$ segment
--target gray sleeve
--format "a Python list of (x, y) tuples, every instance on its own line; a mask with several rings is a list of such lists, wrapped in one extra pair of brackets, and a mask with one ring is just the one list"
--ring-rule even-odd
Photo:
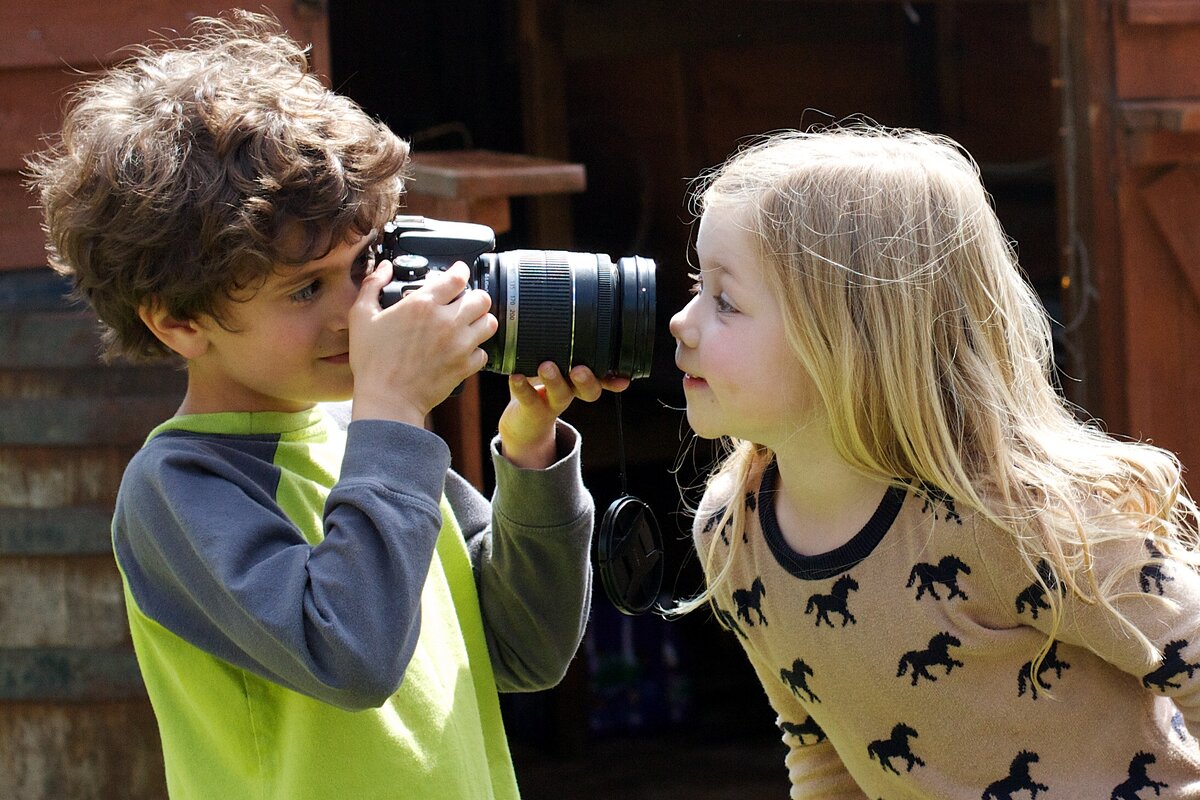
[(559, 421), (557, 431), (560, 459), (546, 470), (526, 470), (515, 467), (500, 454), (498, 438), (492, 441), (491, 448), (497, 483), (491, 506), (462, 479), (452, 474), (445, 489), (464, 533), (476, 575), (484, 626), (498, 689), (508, 692), (544, 690), (560, 682), (581, 642), (590, 610), (591, 584), (590, 542), (594, 521), (594, 504), (582, 482), (580, 464), (580, 437), (574, 428)]
[(262, 459), (232, 447), (224, 449), (211, 438), (160, 435), (133, 459), (122, 483), (114, 521), (114, 549), (137, 606), (152, 619), (203, 650), (309, 696), (350, 710), (379, 706), (398, 689), (420, 632), (420, 597), (442, 522), (439, 505), (450, 454), (444, 442), (420, 428), (381, 421), (363, 421), (350, 424), (340, 480), (329, 493), (324, 511), (325, 540), (312, 547), (279, 508)]

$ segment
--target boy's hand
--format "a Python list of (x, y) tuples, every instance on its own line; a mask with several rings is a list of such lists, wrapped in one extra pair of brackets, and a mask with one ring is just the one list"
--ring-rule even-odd
[(491, 298), (482, 290), (465, 291), (470, 271), (460, 262), (445, 271), (430, 270), (421, 288), (407, 293), (402, 300), (384, 310), (379, 303), (380, 292), (392, 277), (391, 263), (383, 260), (364, 280), (349, 316), (350, 362), (354, 378), (353, 419), (391, 419), (421, 426), (431, 409), (444, 400), (458, 384), (487, 365), (487, 355), (479, 346), (494, 334), (499, 324), (489, 312)]
[(617, 392), (626, 390), (630, 382), (628, 378), (616, 377), (597, 379), (587, 366), (575, 366), (565, 378), (553, 362), (547, 361), (538, 366), (538, 381), (515, 374), (509, 377), (510, 402), (502, 414), (499, 423), (502, 452), (509, 461), (521, 468), (539, 469), (549, 467), (556, 459), (555, 421), (576, 397), (589, 403), (597, 400), (604, 389)]

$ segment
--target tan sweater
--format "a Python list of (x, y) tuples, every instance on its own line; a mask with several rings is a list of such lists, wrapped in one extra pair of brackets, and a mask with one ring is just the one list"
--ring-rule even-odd
[[(766, 691), (789, 750), (786, 760), (794, 800), (824, 798), (933, 798), (1131, 800), (1200, 798), (1200, 577), (1188, 567), (1159, 559), (1129, 577), (1120, 606), (1166, 655), (1153, 659), (1096, 608), (1067, 600), (1065, 621), (1034, 682), (1028, 665), (1046, 640), (1049, 621), (1044, 593), (1017, 554), (1012, 537), (941, 495), (890, 490), (868, 524), (846, 546), (809, 558), (791, 551), (778, 530), (772, 498), (778, 472), (767, 469), (758, 492), (737, 498), (748, 506), (746, 535), (736, 549), (728, 584), (717, 594), (718, 618), (738, 636)], [(717, 485), (707, 491), (694, 524), (694, 538), (702, 559), (715, 536), (718, 562), (729, 552), (728, 533), (716, 523), (732, 492)], [(1175, 609), (1160, 601), (1160, 593), (1179, 602)], [(1106, 571), (1103, 550), (1096, 571)]]

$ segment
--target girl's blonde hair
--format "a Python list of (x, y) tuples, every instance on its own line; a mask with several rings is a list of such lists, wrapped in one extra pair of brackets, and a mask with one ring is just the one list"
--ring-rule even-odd
[[(1099, 579), (1090, 568), (1094, 546), (1108, 540), (1151, 537), (1160, 548), (1195, 564), (1196, 508), (1182, 484), (1180, 464), (1172, 453), (1146, 444), (1119, 441), (1080, 421), (1052, 384), (1052, 333), (1044, 307), (1018, 268), (1014, 247), (1002, 230), (973, 159), (951, 139), (921, 132), (859, 125), (814, 132), (782, 132), (747, 147), (697, 182), (694, 211), (740, 214), (758, 245), (768, 285), (782, 305), (787, 339), (820, 393), (840, 456), (864, 474), (920, 487), (934, 487), (1011, 533), (1033, 577), (1047, 590), (1055, 631), (1061, 619), (1061, 591), (1104, 606), (1147, 648), (1153, 647), (1116, 609), (1116, 581), (1145, 563), (1147, 549), (1136, 547), (1141, 559)], [(736, 487), (731, 498), (750, 492), (773, 453), (754, 443), (730, 440), (728, 453), (710, 479)], [(708, 591), (680, 608), (691, 609), (711, 598), (727, 573), (707, 552)], [(740, 542), (746, 504), (730, 502), (721, 521), (735, 526), (729, 542)], [(1052, 573), (1035, 568), (1044, 559)]]

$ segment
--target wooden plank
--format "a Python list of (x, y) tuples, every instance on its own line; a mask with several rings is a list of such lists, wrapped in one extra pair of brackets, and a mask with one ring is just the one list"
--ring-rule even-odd
[(52, 399), (0, 398), (0, 445), (78, 445), (140, 445), (154, 426), (173, 415), (179, 406), (182, 398), (169, 396), (134, 397), (111, 396)]
[(1117, 99), (1131, 100), (1161, 98), (1184, 98), (1200, 96), (1200, 25), (1139, 25), (1115, 24), (1114, 29), (1114, 50)]
[(580, 192), (587, 188), (584, 165), (529, 155), (481, 150), (459, 151), (434, 151), (414, 153), (412, 161), (412, 181), (406, 186), (410, 193), (457, 199), (472, 199)]
[(1175, 263), (1195, 298), (1200, 304), (1200, 225), (1196, 224), (1200, 217), (1200, 175), (1190, 168), (1176, 168), (1142, 188), (1141, 193), (1156, 227), (1174, 258)]
[(93, 505), (78, 507), (37, 508), (0, 508), (0, 556), (38, 556), (111, 555), (111, 507)]
[(0, 172), (0, 270), (30, 268), (46, 265), (44, 238), (41, 228), (42, 216), (36, 206), (37, 199), (23, 187), (19, 174), (15, 172)]
[(1200, 3), (1195, 0), (1126, 0), (1125, 18), (1130, 24), (1143, 25), (1163, 25), (1200, 23)]
[[(112, 3), (101, 0), (44, 0), (35, 4), (15, 2), (0, 4), (0, 30), (5, 31), (5, 46), (0, 49), (0, 68), (46, 66), (89, 69), (96, 64), (110, 64), (124, 56), (128, 45), (149, 40), (159, 34), (174, 36), (173, 31), (183, 31), (195, 16), (218, 14), (231, 6), (224, 0), (165, 0), (161, 2), (123, 3), (115, 12)], [(313, 10), (315, 4), (268, 0), (248, 7), (270, 9), (299, 42), (313, 44), (315, 66), (320, 73), (329, 75), (327, 19), (323, 10)]]
[(0, 69), (0, 135), (0, 172), (15, 173), (23, 169), (25, 156), (40, 148), (42, 137), (56, 133), (61, 124), (61, 109), (69, 88), (75, 85), (81, 78), (77, 72), (67, 70), (59, 64), (50, 67), (25, 69)]
[(510, 199), (502, 197), (484, 198), (475, 200), (453, 199), (411, 192), (407, 192), (402, 199), (403, 213), (418, 215), (441, 220), (466, 221), (486, 225), (497, 234), (507, 232), (511, 227)]
[(137, 448), (132, 446), (117, 447), (107, 446), (68, 448), (53, 446), (5, 446), (0, 449), (0, 507), (55, 508), (66, 506), (112, 506), (125, 467)]
[(1120, 104), (1120, 116), (1126, 129), (1130, 131), (1167, 131), (1179, 133), (1200, 132), (1200, 100), (1186, 99), (1159, 99), (1148, 101), (1129, 101)]
[(1200, 132), (1189, 132), (1183, 133), (1155, 130), (1135, 130), (1125, 137), (1126, 158), (1130, 166), (1139, 168), (1169, 166), (1184, 164), (1200, 165)]
[(81, 648), (128, 646), (130, 638), (125, 612), (122, 582), (112, 552), (102, 554), (33, 557), (15, 556), (0, 558), (0, 626), (0, 649), (60, 647)]
[[(9, 312), (64, 311), (73, 307), (65, 300), (70, 290), (70, 282), (46, 267), (38, 267), (25, 270), (11, 271), (0, 274), (0, 319)], [(6, 365), (0, 359), (0, 369)], [(0, 333), (0, 343), (4, 336)]]
[[(1121, 206), (1121, 256), (1126, 346), (1118, 359), (1124, 370), (1129, 402), (1129, 419), (1127, 425), (1109, 427), (1116, 432), (1147, 440), (1177, 453), (1186, 468), (1193, 472), (1200, 462), (1200, 404), (1185, 400), (1200, 396), (1200, 373), (1196, 369), (1192, 343), (1200, 339), (1200, 305), (1168, 242), (1162, 235), (1146, 200), (1146, 177), (1129, 171), (1117, 189)], [(1163, 198), (1171, 202), (1164, 187)]]
[(1063, 2), (1057, 5), (1062, 36), (1055, 54), (1063, 117), (1058, 150), (1059, 166), (1058, 215), (1063, 266), (1068, 284), (1064, 291), (1068, 322), (1069, 362), (1065, 367), (1072, 378), (1063, 385), (1069, 399), (1105, 422), (1112, 431), (1126, 432), (1128, 420), (1127, 351), (1121, 254), (1121, 212), (1117, 202), (1116, 185), (1120, 166), (1113, 96), (1113, 20), (1103, 4)]
[[(563, 0), (517, 0), (517, 45), (520, 70), (524, 150), (533, 155), (566, 160), (569, 155), (564, 73), (566, 54), (563, 44)], [(530, 247), (571, 249), (573, 245), (573, 227), (569, 203), (562, 197), (548, 196), (531, 199), (527, 205), (529, 212), (528, 226), (532, 239)]]
[(145, 689), (132, 648), (104, 648), (86, 649), (64, 648), (29, 648), (25, 649), (0, 649), (0, 701), (41, 701), (122, 700), (145, 696)]
[(27, 313), (0, 313), (0, 369), (85, 367), (99, 364), (99, 339), (96, 317), (89, 312), (64, 312), (47, 311)]
[(124, 800), (161, 800), (167, 796), (158, 730), (149, 701), (142, 696), (120, 701), (21, 702), (3, 704), (0, 716), (0, 797), (24, 800), (95, 800), (117, 798)]

